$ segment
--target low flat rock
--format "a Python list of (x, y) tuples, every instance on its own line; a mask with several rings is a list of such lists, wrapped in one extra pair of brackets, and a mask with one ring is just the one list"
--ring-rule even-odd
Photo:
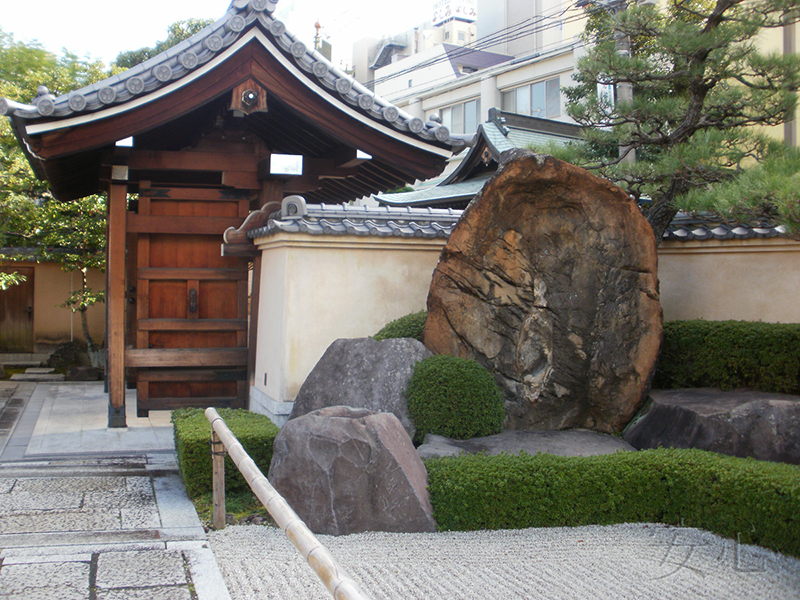
[(750, 457), (763, 460), (800, 464), (800, 397), (745, 389), (728, 391), (711, 388), (694, 388), (690, 389), (651, 390), (650, 400), (624, 433), (625, 440), (638, 449), (662, 447), (695, 448), (741, 457)]
[(499, 434), (465, 440), (458, 440), (432, 434), (426, 435), (423, 444), (417, 450), (422, 459), (447, 456), (457, 456), (461, 454), (471, 454), (484, 453), (488, 455), (506, 454), (517, 454), (521, 451), (534, 455), (540, 452), (563, 456), (587, 456), (613, 453), (619, 451), (635, 451), (635, 448), (619, 437), (584, 430), (537, 431), (508, 430)]

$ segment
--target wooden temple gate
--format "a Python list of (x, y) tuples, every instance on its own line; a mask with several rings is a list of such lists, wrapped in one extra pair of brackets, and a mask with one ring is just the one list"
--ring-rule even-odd
[[(8, 115), (14, 132), (37, 177), (47, 180), (56, 199), (67, 201), (100, 192), (108, 193), (106, 340), (110, 427), (125, 427), (125, 386), (137, 387), (137, 413), (189, 406), (245, 406), (253, 377), (255, 328), (260, 270), (256, 249), (246, 236), (245, 217), (260, 210), (261, 223), (286, 195), (303, 194), (309, 203), (339, 203), (440, 174), (454, 148), (463, 148), (465, 142), (437, 123), (426, 122), (377, 97), (289, 33), (273, 13), (276, 4), (263, 0), (236, 0), (219, 20), (189, 39), (126, 72), (57, 97), (42, 87), (28, 105), (0, 97), (0, 115)], [(302, 171), (289, 174), (273, 170), (269, 159), (276, 154), (302, 157)], [(223, 232), (234, 227), (240, 235), (222, 257)], [(119, 146), (128, 137), (132, 147)], [(253, 294), (248, 306), (250, 280)]]
[(160, 151), (116, 150), (115, 169), (127, 175), (127, 186), (111, 184), (121, 196), (135, 180), (138, 198), (127, 205), (124, 234), (110, 238), (109, 255), (115, 250), (125, 262), (125, 286), (109, 284), (109, 319), (126, 323), (123, 347), (109, 348), (112, 352), (123, 352), (123, 358), (111, 357), (111, 365), (124, 364), (126, 384), (137, 389), (137, 414), (145, 417), (148, 411), (194, 406), (246, 407), (248, 388), (248, 258), (220, 255), (222, 233), (228, 228), (240, 226), (259, 198), (259, 143), (251, 144), (252, 152), (242, 152), (244, 143), (231, 148), (217, 135), (204, 139), (198, 147), (178, 152)]

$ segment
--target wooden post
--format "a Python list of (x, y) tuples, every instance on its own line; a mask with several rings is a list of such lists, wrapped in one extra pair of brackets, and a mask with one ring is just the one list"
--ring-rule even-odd
[(301, 554), (336, 600), (370, 600), (366, 595), (332, 555), (319, 541), (281, 495), (272, 486), (232, 433), (214, 408), (207, 408), (205, 414), (213, 430), (218, 436), (236, 466), (242, 474), (252, 490), (287, 537)]
[(226, 523), (225, 518), (226, 513), (225, 500), (225, 479), (224, 458), (226, 454), (225, 448), (218, 435), (212, 428), (211, 435), (211, 445), (213, 476), (212, 483), (213, 506), (212, 521), (213, 528), (216, 530), (224, 529)]
[[(124, 354), (125, 350), (125, 314), (126, 310), (125, 283), (126, 266), (125, 262), (127, 195), (127, 184), (114, 181), (110, 186), (108, 206), (107, 243), (107, 319), (106, 326), (109, 405), (108, 420), (109, 428), (126, 427), (125, 400)], [(115, 167), (113, 179), (127, 180), (127, 167)]]

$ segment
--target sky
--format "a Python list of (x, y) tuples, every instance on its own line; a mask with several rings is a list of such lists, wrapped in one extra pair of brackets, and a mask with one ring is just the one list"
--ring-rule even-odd
[[(34, 2), (13, 2), (8, 0), (0, 11), (0, 27), (4, 32), (13, 34), (15, 40), (29, 42), (36, 40), (49, 50), (57, 54), (64, 48), (79, 56), (102, 60), (108, 65), (120, 52), (153, 45), (167, 36), (167, 27), (173, 22), (190, 18), (220, 18), (228, 8), (231, 0), (80, 0), (76, 2), (61, 0), (38, 0)], [(352, 42), (362, 38), (394, 34), (431, 19), (433, 0), (408, 0), (389, 9), (384, 3), (371, 0), (347, 0), (336, 2), (329, 0), (279, 0), (275, 16), (286, 24), (288, 30), (310, 45), (315, 35), (314, 24), (318, 19), (323, 26), (322, 33), (334, 47), (333, 62), (338, 65), (340, 61), (350, 62)], [(400, 6), (403, 14), (397, 14)]]

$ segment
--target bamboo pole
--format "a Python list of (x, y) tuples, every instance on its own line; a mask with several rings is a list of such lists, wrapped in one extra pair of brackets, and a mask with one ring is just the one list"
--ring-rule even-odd
[(213, 480), (212, 478), (213, 503), (212, 524), (215, 530), (219, 530), (224, 529), (226, 522), (225, 517), (226, 513), (225, 500), (225, 482), (224, 459), (226, 453), (224, 446), (216, 432), (212, 428), (211, 437)]
[(233, 461), (248, 483), (251, 489), (266, 508), (269, 513), (321, 580), (335, 600), (371, 600), (338, 563), (331, 553), (322, 545), (286, 501), (272, 486), (232, 433), (214, 408), (207, 408), (205, 414), (211, 425), (212, 429), (218, 436)]

